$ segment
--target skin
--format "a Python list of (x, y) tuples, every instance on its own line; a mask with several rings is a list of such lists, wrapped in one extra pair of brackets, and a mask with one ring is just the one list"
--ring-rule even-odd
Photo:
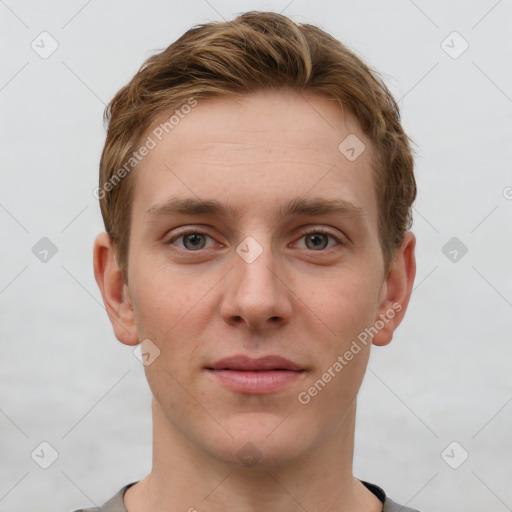
[[(296, 397), (318, 380), (357, 337), (397, 303), (402, 306), (371, 341), (376, 345), (388, 344), (405, 313), (415, 277), (415, 235), (407, 231), (386, 275), (377, 230), (378, 215), (371, 163), (372, 146), (354, 118), (331, 99), (287, 91), (255, 93), (232, 99), (204, 99), (136, 166), (127, 285), (122, 279), (109, 237), (105, 232), (96, 237), (93, 269), (117, 339), (128, 346), (149, 338), (160, 350), (160, 355), (144, 369), (153, 395), (153, 466), (150, 474), (127, 491), (124, 498), (128, 512), (189, 510), (192, 506), (201, 511), (380, 511), (383, 504), (352, 475), (356, 397), (367, 366), (371, 343), (361, 346), (361, 351), (305, 406)], [(203, 366), (236, 353), (257, 357), (274, 353), (298, 363), (306, 370), (299, 379), (278, 392), (265, 395), (249, 395), (224, 388)], [(153, 216), (145, 212), (172, 197), (218, 200), (240, 210), (236, 216), (198, 215)], [(279, 207), (294, 198), (345, 199), (364, 212), (360, 220), (338, 213), (281, 217)], [(351, 132), (364, 142), (366, 149), (355, 161), (349, 161), (337, 147)], [(247, 236), (252, 236), (264, 251), (250, 264), (235, 251)], [(254, 467), (246, 467), (236, 455), (249, 441), (257, 448), (260, 458)], [(177, 228), (185, 225), (204, 233), (197, 250), (189, 237), (176, 238)], [(321, 236), (317, 247), (304, 232), (317, 233), (320, 227), (333, 236)]]

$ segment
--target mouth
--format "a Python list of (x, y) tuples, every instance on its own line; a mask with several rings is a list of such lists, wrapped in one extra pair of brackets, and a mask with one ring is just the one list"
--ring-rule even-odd
[(267, 356), (255, 359), (240, 355), (220, 360), (204, 368), (220, 383), (233, 391), (249, 394), (266, 394), (276, 392), (290, 385), (303, 377), (306, 370), (298, 364), (279, 356)]
[(303, 369), (301, 366), (294, 362), (282, 357), (273, 355), (257, 358), (252, 358), (242, 355), (234, 356), (222, 359), (205, 368), (212, 371), (220, 370), (245, 371), (302, 371)]

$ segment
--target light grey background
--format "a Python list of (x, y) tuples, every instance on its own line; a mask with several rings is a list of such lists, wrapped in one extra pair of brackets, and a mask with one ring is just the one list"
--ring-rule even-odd
[[(512, 75), (512, 0), (452, 1), (229, 1), (225, 0), (157, 1), (0, 1), (1, 72), (0, 77), (1, 154), (0, 220), (2, 241), (0, 283), (1, 338), (0, 475), (0, 511), (55, 511), (101, 504), (125, 484), (143, 477), (151, 468), (150, 395), (142, 367), (130, 349), (114, 338), (92, 271), (92, 243), (103, 226), (94, 194), (99, 158), (105, 135), (102, 120), (104, 105), (154, 51), (164, 48), (194, 24), (225, 18), (250, 9), (282, 11), (297, 21), (317, 24), (348, 45), (382, 73), (401, 106), (404, 126), (417, 145), (416, 171), (419, 190), (413, 229), (417, 236), (417, 278), (408, 313), (389, 347), (374, 348), (359, 400), (354, 474), (382, 486), (393, 499), (425, 511), (512, 511), (512, 339), (512, 229)], [(48, 237), (59, 251), (44, 264), (31, 249), (43, 237)], [(33, 40), (40, 48), (44, 30), (60, 45), (46, 60), (30, 47)], [(59, 458), (45, 471), (30, 457), (33, 452), (50, 456), (42, 441), (52, 444)], [(453, 263), (441, 249), (454, 236), (469, 249)], [(457, 470), (449, 466), (459, 464), (467, 450), (469, 457)]]

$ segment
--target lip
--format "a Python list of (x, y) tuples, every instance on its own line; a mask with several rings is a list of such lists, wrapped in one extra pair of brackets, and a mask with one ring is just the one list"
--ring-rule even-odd
[(266, 394), (276, 392), (296, 382), (304, 376), (306, 370), (296, 363), (280, 356), (272, 355), (256, 358), (252, 358), (242, 355), (237, 355), (219, 360), (205, 368), (212, 376), (224, 386), (234, 391), (250, 394)]
[(243, 355), (236, 355), (230, 357), (224, 358), (206, 367), (208, 370), (227, 370), (250, 371), (256, 372), (259, 371), (283, 370), (296, 371), (300, 371), (304, 369), (301, 366), (285, 358), (275, 355), (269, 355), (257, 358), (253, 358)]

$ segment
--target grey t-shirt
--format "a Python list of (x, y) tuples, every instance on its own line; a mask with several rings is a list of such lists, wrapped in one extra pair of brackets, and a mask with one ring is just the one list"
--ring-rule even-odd
[[(129, 487), (138, 482), (132, 482), (122, 488), (109, 500), (100, 508), (94, 507), (95, 508), (80, 509), (73, 512), (127, 512), (123, 499), (124, 494)], [(393, 501), (387, 496), (383, 489), (374, 484), (363, 481), (361, 481), (379, 500), (383, 502), (382, 512), (419, 512), (418, 510), (402, 506)]]

